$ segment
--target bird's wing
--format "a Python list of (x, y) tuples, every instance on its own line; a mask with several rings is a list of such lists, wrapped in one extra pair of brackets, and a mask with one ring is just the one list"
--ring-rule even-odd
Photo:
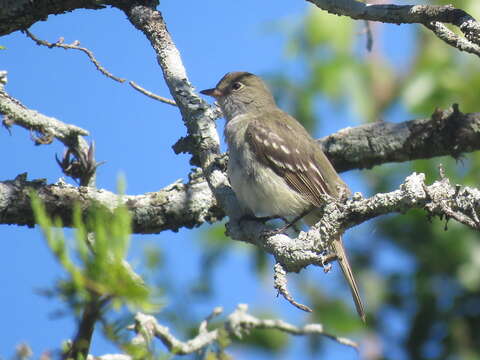
[(271, 168), (286, 181), (291, 188), (299, 193), (315, 206), (321, 206), (324, 202), (322, 195), (328, 194), (334, 196), (338, 193), (337, 186), (343, 183), (320, 148), (301, 125), (289, 115), (280, 110), (271, 114), (264, 115), (277, 122), (275, 128), (266, 128), (261, 116), (249, 124), (245, 134), (246, 140), (258, 161)]

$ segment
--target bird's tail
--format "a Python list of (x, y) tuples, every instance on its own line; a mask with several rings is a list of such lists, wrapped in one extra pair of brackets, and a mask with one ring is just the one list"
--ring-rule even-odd
[(359, 290), (357, 285), (344, 248), (342, 239), (341, 237), (333, 241), (333, 247), (339, 263), (345, 278), (350, 288), (351, 293), (356, 307), (357, 312), (364, 323), (366, 320), (365, 310), (360, 296)]

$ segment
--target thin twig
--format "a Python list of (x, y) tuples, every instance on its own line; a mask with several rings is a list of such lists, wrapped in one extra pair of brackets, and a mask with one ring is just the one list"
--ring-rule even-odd
[(133, 81), (129, 81), (129, 84), (135, 89), (145, 95), (151, 98), (159, 101), (173, 106), (177, 106), (176, 102), (173, 100), (157, 95), (145, 89), (137, 84)]
[[(38, 38), (25, 28), (24, 33), (30, 38), (38, 45), (46, 46), (47, 47), (52, 48), (56, 47), (66, 49), (71, 49), (78, 50), (84, 52), (99, 71), (106, 76), (118, 82), (123, 83), (127, 80), (126, 79), (115, 76), (109, 72), (106, 68), (102, 66), (98, 60), (95, 57), (92, 51), (87, 48), (79, 46), (79, 42), (75, 41), (70, 44), (65, 44), (63, 38), (59, 39), (57, 42), (53, 43)], [(129, 83), (133, 88), (147, 96), (151, 98), (170, 105), (177, 106), (175, 101), (162, 97), (147, 90), (130, 80)]]
[[(248, 313), (248, 306), (245, 304), (239, 304), (235, 310), (229, 315), (223, 324), (212, 330), (208, 331), (206, 326), (202, 326), (203, 331), (193, 338), (186, 341), (182, 341), (178, 339), (170, 332), (169, 328), (158, 323), (154, 316), (138, 313), (135, 317), (136, 324), (134, 328), (137, 333), (137, 337), (144, 337), (143, 344), (149, 344), (154, 336), (163, 342), (165, 346), (176, 355), (184, 355), (196, 352), (219, 340), (223, 336), (220, 329), (225, 329), (230, 335), (240, 338), (247, 334), (254, 329), (274, 329), (294, 335), (318, 335), (325, 336), (347, 346), (357, 349), (359, 345), (352, 340), (345, 338), (336, 336), (326, 332), (322, 324), (308, 324), (302, 327), (298, 327), (278, 319), (260, 319)], [(138, 344), (143, 342), (136, 339), (134, 343)], [(215, 316), (219, 315), (218, 311), (214, 312)]]
[(373, 47), (373, 36), (370, 22), (368, 21), (364, 21), (366, 36), (366, 41), (367, 39), (366, 46), (367, 51), (371, 52)]
[(325, 331), (323, 325), (316, 323), (307, 324), (301, 327), (297, 327), (279, 319), (259, 319), (248, 313), (248, 306), (245, 304), (239, 304), (234, 312), (228, 317), (228, 321), (225, 325), (225, 328), (237, 336), (241, 338), (243, 334), (248, 334), (251, 329), (275, 329), (293, 335), (318, 335), (325, 336), (341, 344), (358, 349), (358, 344), (350, 339), (333, 335)]
[(70, 44), (65, 44), (62, 39), (54, 43), (48, 42), (49, 41), (39, 39), (30, 32), (30, 31), (25, 28), (24, 33), (29, 37), (38, 45), (48, 46), (46, 47), (52, 48), (56, 47), (66, 49), (73, 49), (78, 50), (84, 52), (88, 56), (90, 60), (101, 73), (110, 78), (118, 82), (122, 83), (127, 80), (113, 75), (105, 68), (101, 65), (95, 57), (92, 51), (86, 48), (78, 46), (79, 42), (77, 41)]

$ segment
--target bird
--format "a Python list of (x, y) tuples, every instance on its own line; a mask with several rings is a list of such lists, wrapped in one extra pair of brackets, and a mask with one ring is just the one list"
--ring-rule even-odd
[[(248, 72), (237, 71), (227, 73), (213, 88), (200, 91), (200, 93), (215, 98), (219, 105), (226, 121), (224, 133), (229, 155), (227, 174), (232, 188), (240, 204), (246, 212), (252, 213), (257, 217), (278, 217), (297, 220), (299, 218), (310, 227), (321, 218), (326, 195), (339, 199), (344, 194), (350, 194), (350, 190), (337, 173), (320, 146), (297, 120), (278, 107), (270, 90), (260, 77)], [(335, 255), (350, 289), (359, 316), (365, 323), (365, 309), (341, 237), (339, 237), (332, 241), (331, 248)]]

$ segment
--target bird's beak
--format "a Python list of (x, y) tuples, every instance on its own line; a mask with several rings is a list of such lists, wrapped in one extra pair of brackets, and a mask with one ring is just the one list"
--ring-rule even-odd
[(222, 92), (216, 88), (211, 88), (213, 89), (208, 89), (200, 91), (201, 95), (202, 94), (216, 98), (222, 96)]

